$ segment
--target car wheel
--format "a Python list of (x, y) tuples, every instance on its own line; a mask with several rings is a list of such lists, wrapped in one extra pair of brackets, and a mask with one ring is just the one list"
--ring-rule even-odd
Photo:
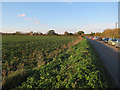
[(116, 45), (114, 46), (117, 48), (118, 48)]

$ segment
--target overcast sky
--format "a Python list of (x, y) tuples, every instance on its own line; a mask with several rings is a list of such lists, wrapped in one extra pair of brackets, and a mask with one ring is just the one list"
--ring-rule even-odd
[(2, 32), (14, 32), (19, 31), (26, 32), (33, 31), (45, 33), (50, 29), (56, 29), (54, 30), (58, 33), (64, 33), (65, 31), (72, 32), (76, 32), (80, 30), (82, 30), (86, 33), (95, 32), (101, 32), (106, 29), (109, 28), (115, 28), (115, 24), (118, 20), (118, 3), (116, 2), (3, 2), (2, 7), (2, 28), (3, 26)]

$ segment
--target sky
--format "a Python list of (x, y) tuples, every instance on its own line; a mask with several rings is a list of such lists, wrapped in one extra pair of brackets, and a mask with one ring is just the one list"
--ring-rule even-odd
[(112, 29), (115, 28), (115, 24), (118, 20), (118, 3), (116, 2), (3, 2), (2, 5), (2, 32), (14, 32), (18, 31), (25, 32), (30, 32), (30, 31), (46, 33), (49, 30), (54, 29), (55, 31), (56, 32), (61, 34), (65, 32), (66, 31), (74, 33), (82, 30), (86, 33), (95, 32), (103, 32), (105, 29), (110, 28)]

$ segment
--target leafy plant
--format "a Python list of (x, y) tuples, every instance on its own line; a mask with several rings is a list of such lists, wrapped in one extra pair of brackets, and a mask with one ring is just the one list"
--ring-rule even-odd
[[(104, 72), (103, 68), (100, 66), (102, 66), (92, 47), (86, 39), (83, 39), (80, 43), (70, 48), (65, 52), (63, 54), (59, 55), (46, 65), (42, 66), (39, 68), (37, 68), (35, 74), (27, 78), (27, 81), (23, 82), (21, 86), (15, 88), (23, 88), (21, 89), (30, 88), (42, 88), (47, 89), (64, 88), (107, 88), (108, 86), (108, 85)], [(70, 49), (72, 49), (72, 52), (70, 52)], [(32, 83), (32, 84), (30, 83), (31, 81)], [(87, 52), (87, 56), (86, 54)]]

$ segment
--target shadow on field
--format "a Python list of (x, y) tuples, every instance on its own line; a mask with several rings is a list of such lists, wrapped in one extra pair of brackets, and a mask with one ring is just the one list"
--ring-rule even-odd
[(33, 75), (33, 73), (36, 71), (30, 70), (24, 71), (26, 70), (22, 71), (18, 70), (20, 71), (17, 71), (13, 73), (8, 77), (6, 77), (4, 81), (2, 83), (2, 90), (12, 90), (10, 89), (14, 90), (15, 87), (16, 89), (16, 87), (21, 85), (21, 84), (27, 80), (27, 77)]

